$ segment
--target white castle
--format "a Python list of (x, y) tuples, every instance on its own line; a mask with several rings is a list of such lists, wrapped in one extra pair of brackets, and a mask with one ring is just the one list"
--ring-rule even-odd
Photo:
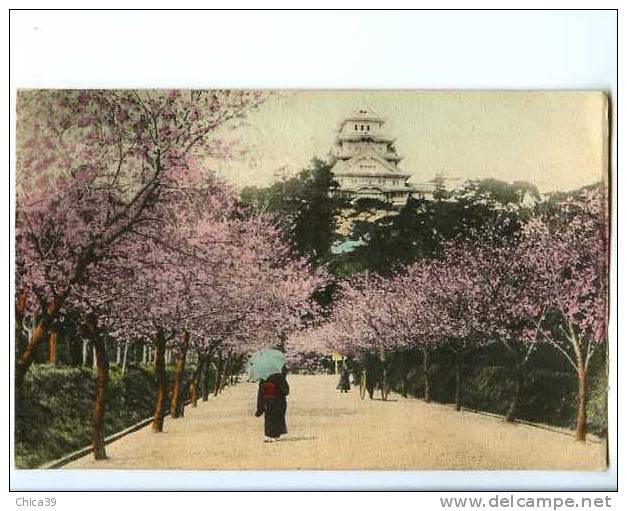
[(404, 205), (409, 196), (431, 198), (435, 187), (434, 183), (411, 184), (407, 181), (412, 176), (398, 167), (401, 158), (394, 147), (395, 140), (386, 135), (383, 130), (385, 120), (369, 109), (360, 109), (345, 117), (340, 125), (333, 153), (336, 159), (332, 171), (342, 193), (356, 200), (360, 198), (373, 198), (399, 206)]

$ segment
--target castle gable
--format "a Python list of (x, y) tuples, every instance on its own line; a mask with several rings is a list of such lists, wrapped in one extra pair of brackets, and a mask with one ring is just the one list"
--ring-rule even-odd
[(368, 154), (364, 155), (358, 155), (346, 161), (341, 171), (346, 174), (375, 175), (402, 175), (398, 168), (384, 159), (373, 154)]

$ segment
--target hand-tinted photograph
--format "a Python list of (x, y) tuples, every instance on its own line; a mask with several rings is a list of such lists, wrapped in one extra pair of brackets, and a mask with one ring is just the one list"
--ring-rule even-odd
[(607, 351), (609, 237), (608, 98), (601, 92), (299, 90), (19, 90), (16, 137), (14, 464), (17, 469), (372, 470), (605, 470), (607, 466)]

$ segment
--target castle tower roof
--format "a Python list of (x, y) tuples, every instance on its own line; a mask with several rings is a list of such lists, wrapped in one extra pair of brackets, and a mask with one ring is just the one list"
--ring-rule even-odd
[(340, 125), (340, 131), (347, 122), (366, 122), (366, 121), (379, 123), (381, 125), (385, 124), (385, 119), (380, 116), (373, 110), (369, 108), (362, 108), (351, 111), (343, 120)]

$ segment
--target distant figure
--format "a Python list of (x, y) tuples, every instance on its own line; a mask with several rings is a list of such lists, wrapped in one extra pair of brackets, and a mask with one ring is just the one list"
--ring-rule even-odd
[(289, 393), (289, 386), (286, 379), (286, 375), (287, 371), (285, 366), (281, 374), (274, 374), (270, 376), (265, 380), (260, 380), (257, 401), (257, 409), (255, 414), (258, 418), (265, 413), (264, 430), (265, 434), (264, 442), (273, 442), (279, 440), (280, 436), (287, 433), (287, 430), (285, 417), (287, 404), (286, 397)]
[(336, 388), (342, 392), (348, 392), (350, 389), (350, 370), (347, 361), (344, 361), (342, 368), (340, 372), (340, 377), (339, 382)]
[(370, 399), (374, 399), (375, 386), (380, 385), (381, 378), (382, 372), (382, 366), (381, 361), (377, 357), (372, 355), (368, 355), (365, 362), (366, 380), (366, 386), (368, 394)]

